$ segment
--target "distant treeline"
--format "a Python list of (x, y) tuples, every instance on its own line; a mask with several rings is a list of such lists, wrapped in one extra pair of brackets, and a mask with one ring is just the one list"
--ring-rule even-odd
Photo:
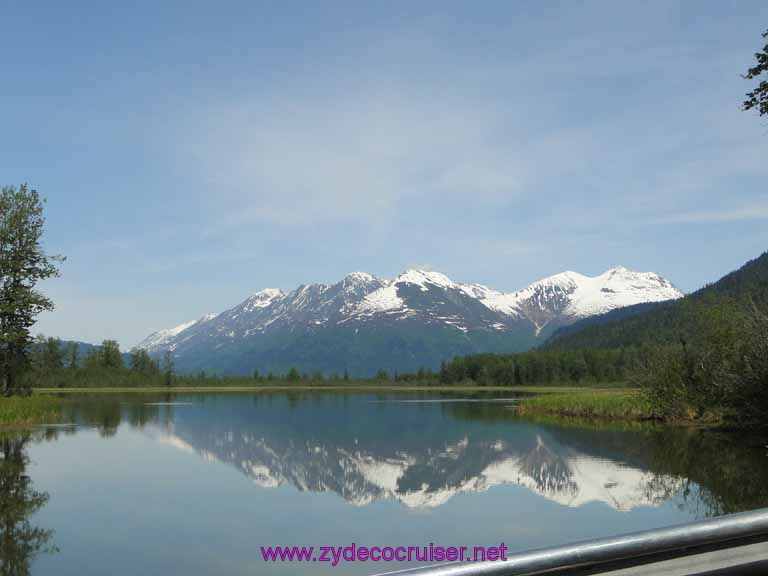
[(439, 371), (427, 369), (402, 373), (380, 370), (371, 378), (352, 377), (348, 372), (325, 374), (319, 371), (303, 372), (294, 367), (283, 373), (261, 372), (255, 368), (251, 376), (220, 376), (203, 372), (191, 375), (175, 373), (172, 354), (168, 353), (160, 361), (143, 350), (133, 350), (127, 354), (121, 352), (117, 342), (108, 339), (99, 346), (91, 346), (82, 354), (80, 344), (52, 338), (38, 337), (30, 352), (30, 370), (24, 375), (33, 387), (79, 387), (209, 385), (252, 385), (256, 383), (301, 383), (314, 385), (351, 382), (384, 382), (401, 384), (502, 386), (584, 384), (623, 381), (636, 369), (646, 364), (654, 351), (648, 347), (629, 348), (618, 350), (585, 350), (561, 352), (530, 352), (505, 355), (485, 354), (458, 357), (443, 363)]
[(162, 362), (152, 358), (145, 350), (135, 350), (128, 355), (129, 361), (125, 362), (126, 355), (121, 352), (118, 343), (112, 340), (106, 340), (99, 346), (82, 346), (76, 342), (64, 342), (56, 338), (38, 336), (29, 352), (29, 365), (22, 377), (31, 387), (97, 387), (171, 385), (180, 378), (175, 373), (171, 354), (167, 354)]
[[(251, 376), (222, 376), (201, 371), (196, 374), (180, 374), (176, 372), (172, 355), (169, 351), (159, 360), (149, 355), (144, 349), (134, 349), (128, 354), (121, 352), (119, 345), (115, 340), (104, 340), (100, 346), (85, 345), (75, 342), (64, 342), (57, 338), (39, 336), (29, 350), (29, 368), (22, 376), (26, 384), (34, 388), (128, 387), (217, 386), (245, 386), (279, 384), (283, 383), (307, 385), (345, 384), (383, 382), (407, 382), (413, 380), (409, 375), (401, 378), (380, 369), (371, 379), (352, 378), (348, 372), (325, 374), (319, 371), (301, 373), (296, 367), (279, 374), (271, 372), (262, 373), (255, 368)], [(437, 382), (431, 372), (422, 370), (417, 374), (425, 382)]]
[(591, 349), (568, 351), (535, 351), (505, 355), (495, 354), (484, 354), (458, 357), (442, 365), (438, 376), (441, 383), (448, 384), (471, 382), (483, 385), (521, 386), (528, 385), (581, 385), (625, 381), (629, 376), (645, 366), (659, 352), (652, 346), (638, 346), (611, 350)]

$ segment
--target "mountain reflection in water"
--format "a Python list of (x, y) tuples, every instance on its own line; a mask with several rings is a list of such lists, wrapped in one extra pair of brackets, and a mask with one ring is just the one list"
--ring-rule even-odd
[(453, 402), (409, 402), (415, 399), (436, 398), (436, 394), (396, 395), (297, 393), (284, 394), (172, 396), (150, 402), (124, 399), (119, 407), (86, 410), (89, 422), (97, 421), (105, 435), (113, 433), (121, 417), (160, 441), (197, 454), (206, 459), (235, 466), (262, 488), (290, 485), (301, 491), (336, 493), (352, 505), (362, 506), (378, 500), (395, 500), (409, 508), (436, 508), (458, 493), (473, 493), (506, 484), (522, 486), (561, 505), (577, 507), (589, 502), (602, 502), (616, 510), (627, 511), (642, 506), (656, 506), (670, 500), (700, 516), (720, 514), (764, 506), (768, 501), (768, 460), (763, 449), (750, 447), (743, 438), (711, 431), (652, 426), (567, 426), (515, 418), (504, 402), (464, 403), (449, 395), (438, 396)]

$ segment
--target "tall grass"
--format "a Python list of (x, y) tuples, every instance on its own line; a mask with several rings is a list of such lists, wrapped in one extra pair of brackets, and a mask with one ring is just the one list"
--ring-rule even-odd
[(62, 407), (65, 400), (47, 396), (33, 396), (31, 397), (20, 397), (0, 398), (0, 427), (19, 427), (38, 424), (59, 422), (62, 416)]
[(544, 414), (569, 417), (587, 418), (613, 420), (641, 420), (650, 418), (652, 414), (650, 407), (644, 396), (635, 390), (612, 390), (578, 389), (565, 393), (547, 394), (521, 399), (517, 409), (517, 413), (528, 415)]

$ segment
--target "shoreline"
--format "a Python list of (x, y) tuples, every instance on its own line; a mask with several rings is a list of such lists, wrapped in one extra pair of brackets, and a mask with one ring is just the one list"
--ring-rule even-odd
[(630, 388), (604, 388), (588, 386), (583, 387), (561, 386), (497, 386), (461, 385), (440, 385), (352, 384), (346, 385), (330, 384), (326, 385), (298, 384), (277, 384), (272, 385), (234, 386), (229, 385), (215, 386), (208, 385), (196, 386), (179, 386), (115, 387), (78, 387), (56, 388), (33, 388), (33, 395), (92, 393), (187, 393), (196, 392), (205, 393), (220, 392), (224, 393), (239, 392), (307, 391), (394, 392), (398, 391), (407, 392), (448, 392), (452, 391), (473, 392), (517, 392), (543, 394), (562, 394), (576, 390), (587, 391), (591, 390), (611, 391), (630, 390)]
[(556, 386), (501, 386), (453, 385), (377, 384), (288, 384), (237, 386), (191, 386), (97, 387), (43, 388), (34, 388), (30, 397), (20, 397), (0, 398), (0, 431), (16, 430), (59, 421), (63, 418), (63, 408), (70, 399), (78, 396), (97, 397), (101, 395), (131, 394), (164, 395), (195, 394), (267, 394), (280, 393), (321, 394), (325, 393), (362, 394), (422, 393), (427, 392), (467, 394), (491, 393), (530, 394), (536, 397), (571, 395), (578, 391), (583, 394), (600, 390), (626, 391), (625, 387), (610, 389), (605, 388)]
[(663, 425), (700, 427), (723, 427), (723, 418), (716, 417), (683, 419), (672, 421), (662, 419), (653, 414), (638, 388), (625, 387), (515, 386), (442, 385), (395, 385), (355, 384), (345, 385), (277, 384), (273, 385), (234, 386), (181, 386), (36, 388), (30, 397), (0, 398), (0, 430), (19, 429), (60, 420), (64, 404), (73, 396), (93, 396), (119, 394), (175, 395), (180, 394), (222, 394), (321, 393), (379, 394), (436, 392), (441, 393), (451, 392), (472, 394), (494, 392), (527, 394), (508, 407), (511, 417), (544, 417), (565, 423), (575, 420), (596, 423), (653, 423)]

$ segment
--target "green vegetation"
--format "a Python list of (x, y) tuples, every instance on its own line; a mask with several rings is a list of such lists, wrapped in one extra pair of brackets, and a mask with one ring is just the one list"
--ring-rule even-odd
[[(127, 365), (116, 341), (106, 340), (99, 346), (94, 346), (83, 357), (79, 353), (79, 345), (75, 343), (63, 343), (58, 339), (39, 336), (30, 348), (28, 354), (28, 369), (22, 375), (23, 385), (30, 389), (55, 389), (172, 388), (176, 389), (227, 388), (243, 389), (282, 386), (298, 387), (369, 386), (375, 384), (395, 384), (383, 370), (373, 379), (351, 379), (347, 372), (343, 376), (336, 374), (326, 376), (318, 371), (310, 375), (293, 368), (283, 375), (269, 373), (263, 375), (255, 369), (252, 376), (218, 376), (201, 372), (194, 375), (176, 374), (172, 355), (168, 352), (160, 363), (142, 350), (131, 351)], [(423, 383), (409, 379), (408, 383), (432, 384), (436, 382), (425, 374)]]
[(37, 192), (23, 184), (18, 188), (10, 186), (0, 188), (0, 392), (2, 396), (29, 394), (20, 378), (28, 364), (28, 353), (31, 342), (30, 330), (40, 312), (53, 309), (53, 302), (35, 289), (38, 282), (58, 275), (57, 263), (63, 258), (45, 254), (41, 242), (44, 222), (43, 203)]
[[(503, 355), (495, 354), (482, 354), (455, 358), (442, 364), (438, 378), (440, 383), (448, 385), (470, 381), (479, 385), (532, 386), (565, 385), (578, 386), (624, 382), (635, 371), (646, 364), (652, 352), (649, 347), (629, 347), (617, 350), (583, 349), (571, 351), (535, 351)], [(408, 379), (405, 374), (401, 379)]]
[(64, 400), (48, 396), (33, 396), (31, 397), (14, 397), (0, 398), (0, 428), (29, 426), (39, 424), (60, 422)]
[(721, 418), (739, 428), (765, 428), (768, 424), (768, 271), (768, 252), (727, 275), (717, 282), (677, 301), (657, 306), (645, 313), (601, 324), (592, 324), (579, 331), (556, 338), (546, 346), (546, 350), (560, 353), (593, 350), (609, 350), (614, 353), (638, 347), (649, 351), (640, 367), (629, 376), (630, 383), (643, 389), (653, 415), (666, 420), (686, 418), (706, 419)]
[(697, 338), (690, 342), (682, 339), (678, 345), (661, 349), (654, 361), (634, 378), (634, 383), (641, 387), (654, 415), (665, 419), (722, 417), (737, 428), (765, 428), (768, 424), (768, 316), (755, 308), (750, 314), (733, 307), (716, 307), (702, 312), (698, 322), (700, 332)]
[(652, 417), (648, 402), (640, 391), (625, 389), (612, 390), (608, 389), (576, 389), (565, 393), (544, 394), (528, 398), (521, 399), (516, 409), (517, 413), (523, 415), (551, 415), (575, 418), (611, 420), (645, 420)]

